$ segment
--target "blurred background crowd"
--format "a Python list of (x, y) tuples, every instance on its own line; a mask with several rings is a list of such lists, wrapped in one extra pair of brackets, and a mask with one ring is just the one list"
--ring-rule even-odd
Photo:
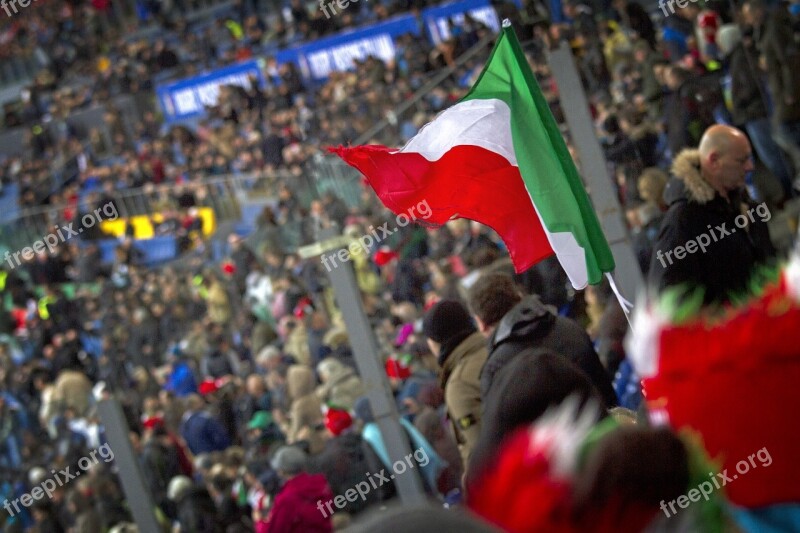
[[(319, 228), (333, 227), (354, 239), (395, 218), (357, 176), (336, 171), (322, 147), (357, 141), (399, 146), (466, 93), (488, 56), (492, 30), (467, 15), (438, 46), (410, 35), (398, 38), (396, 58), (385, 62), (371, 56), (314, 84), (293, 63), (278, 64), (273, 55), (280, 48), (429, 6), (427, 1), (360, 2), (327, 19), (315, 3), (239, 0), (205, 17), (188, 17), (196, 1), (138, 1), (138, 21), (121, 17), (109, 0), (34, 4), (0, 23), (0, 57), (34, 56), (42, 67), (16, 104), (5, 107), (4, 126), (25, 128), (25, 151), (0, 157), (1, 180), (8, 206), (36, 210), (50, 224), (67, 224), (132, 190), (142, 191), (155, 235), (178, 236), (179, 260), (154, 266), (146, 263), (131, 225), (114, 245), (112, 260), (103, 260), (98, 242), (110, 236), (99, 227), (0, 275), (0, 497), (11, 501), (106, 442), (96, 403), (114, 397), (122, 404), (143, 475), (165, 532), (303, 532), (380, 527), (361, 518), (398, 500), (393, 481), (331, 515), (319, 512), (316, 503), (329, 501), (390, 464), (356, 367), (346, 327), (319, 257), (301, 257), (298, 247), (316, 242)], [(640, 380), (624, 341), (629, 326), (607, 282), (575, 292), (554, 257), (516, 275), (503, 244), (490, 229), (463, 219), (438, 227), (409, 225), (351, 263), (411, 449), (424, 449), (427, 460), (416, 465), (429, 498), (450, 508), (468, 505), (488, 522), (438, 510), (421, 521), (483, 532), (490, 522), (516, 532), (547, 524), (562, 531), (612, 530), (615, 523), (636, 530), (755, 530), (747, 518), (715, 508), (667, 520), (658, 509), (659, 501), (675, 499), (697, 484), (694, 459), (703, 455), (668, 429), (649, 427)], [(765, 203), (774, 215), (759, 264), (770, 266), (789, 251), (791, 224), (800, 166), (800, 3), (713, 1), (690, 3), (672, 12), (631, 0), (493, 3), (499, 18), (510, 18), (557, 121), (564, 119), (546, 53), (566, 41), (575, 55), (618, 200), (623, 207), (639, 269), (647, 276), (663, 219), (676, 197), (670, 166), (714, 124), (731, 124), (747, 134), (754, 152), (745, 187), (752, 201)], [(577, 396), (586, 420), (601, 421), (613, 436), (590, 439), (569, 506), (521, 519), (498, 516), (486, 502), (521, 480), (486, 474), (506, 447), (498, 473), (510, 469), (524, 442), (513, 430), (537, 420), (559, 426), (552, 409)], [(71, 532), (134, 531), (133, 520), (113, 463), (102, 464), (12, 517), (0, 512), (3, 531)], [(204, 117), (189, 125), (166, 124), (151, 93), (158, 79), (186, 76), (253, 57), (260, 58), (266, 86), (226, 87)], [(247, 194), (267, 198), (247, 231), (221, 223), (213, 236), (203, 230), (202, 208), (217, 209), (218, 181), (232, 177), (243, 181)], [(69, 126), (68, 114), (99, 104), (109, 105), (103, 119), (108, 134)], [(114, 111), (111, 101), (129, 94), (148, 110), (132, 119)], [(401, 113), (396, 109), (442, 72), (448, 75)], [(585, 428), (557, 428), (566, 443), (586, 438)], [(553, 481), (544, 501), (574, 489)], [(62, 185), (53, 172), (70, 165), (74, 178)]]

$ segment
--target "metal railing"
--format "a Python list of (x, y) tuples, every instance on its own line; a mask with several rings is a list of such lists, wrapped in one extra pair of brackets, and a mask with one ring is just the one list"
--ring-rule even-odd
[[(184, 184), (173, 184), (158, 186), (147, 186), (140, 188), (117, 191), (111, 195), (119, 217), (126, 218), (143, 215), (148, 215), (168, 209), (177, 209), (178, 195), (187, 189), (194, 192), (196, 207), (208, 207), (212, 209), (218, 222), (237, 221), (241, 217), (240, 202), (247, 198), (268, 198), (279, 176), (251, 173), (246, 174), (215, 177)], [(17, 250), (28, 246), (76, 219), (68, 220), (64, 215), (69, 208), (66, 204), (23, 208), (14, 219), (0, 226), (0, 246), (13, 250)], [(98, 195), (90, 205), (79, 206), (75, 217), (82, 215), (99, 206), (95, 205), (101, 199)], [(78, 229), (81, 222), (77, 221), (73, 228)]]
[(0, 60), (0, 87), (4, 87), (20, 83), (25, 83), (30, 82), (41, 68), (42, 64), (34, 51), (24, 55), (18, 55)]

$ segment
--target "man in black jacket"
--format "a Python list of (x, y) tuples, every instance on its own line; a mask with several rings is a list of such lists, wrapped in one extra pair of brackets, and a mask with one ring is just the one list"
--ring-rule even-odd
[(553, 309), (543, 304), (536, 295), (523, 298), (510, 275), (498, 272), (489, 272), (481, 276), (470, 289), (468, 296), (469, 306), (481, 332), (489, 339), (489, 355), (481, 373), (480, 384), (482, 400), (487, 398), (495, 376), (501, 368), (510, 363), (520, 353), (529, 348), (547, 348), (567, 358), (585, 373), (597, 390), (608, 408), (617, 405), (617, 400), (608, 375), (603, 367), (587, 333), (579, 324), (569, 318), (558, 316)]
[(772, 136), (769, 112), (765, 101), (766, 95), (765, 87), (760, 87), (760, 73), (758, 69), (758, 55), (751, 33), (743, 35), (738, 27), (732, 25), (721, 30), (717, 40), (726, 60), (731, 80), (731, 96), (732, 104), (731, 113), (734, 124), (745, 129), (759, 158), (781, 184), (787, 199), (793, 196), (790, 167)]
[(766, 262), (775, 254), (766, 224), (771, 216), (765, 204), (754, 206), (744, 190), (746, 174), (753, 170), (750, 143), (740, 130), (727, 126), (716, 125), (707, 129), (702, 138), (698, 150), (684, 150), (674, 161), (672, 171), (676, 180), (669, 185), (665, 194), (669, 207), (653, 249), (654, 253), (648, 278), (651, 287), (659, 291), (671, 286), (684, 286), (690, 290), (700, 288), (704, 290), (704, 302), (708, 304), (728, 301), (731, 297), (745, 292), (755, 267)]

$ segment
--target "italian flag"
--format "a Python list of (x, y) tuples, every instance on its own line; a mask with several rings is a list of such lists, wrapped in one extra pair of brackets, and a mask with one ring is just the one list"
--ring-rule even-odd
[(397, 214), (405, 214), (419, 202), (427, 201), (433, 214), (425, 221), (440, 225), (456, 217), (474, 220), (493, 228), (506, 244), (516, 271), (523, 272), (538, 262), (555, 254), (576, 290), (600, 282), (604, 273), (614, 270), (614, 260), (587, 194), (547, 103), (540, 90), (512, 28), (504, 27), (481, 75), (465, 98), (438, 115), (400, 150), (374, 145), (331, 149), (347, 163), (360, 171), (385, 205)]

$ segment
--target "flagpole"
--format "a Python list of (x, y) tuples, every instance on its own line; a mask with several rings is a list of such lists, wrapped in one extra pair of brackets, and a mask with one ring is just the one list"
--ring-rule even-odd
[(594, 129), (585, 92), (568, 44), (562, 41), (558, 49), (549, 51), (549, 59), (550, 67), (557, 84), (561, 109), (563, 110), (573, 143), (580, 155), (580, 172), (590, 193), (590, 198), (615, 260), (615, 271), (621, 287), (617, 286), (612, 275), (606, 275), (630, 325), (629, 312), (630, 303), (623, 295), (637, 295), (644, 286), (643, 278), (636, 255), (633, 251), (628, 231), (623, 222), (622, 209), (612, 186), (613, 182), (607, 171), (607, 165)]

